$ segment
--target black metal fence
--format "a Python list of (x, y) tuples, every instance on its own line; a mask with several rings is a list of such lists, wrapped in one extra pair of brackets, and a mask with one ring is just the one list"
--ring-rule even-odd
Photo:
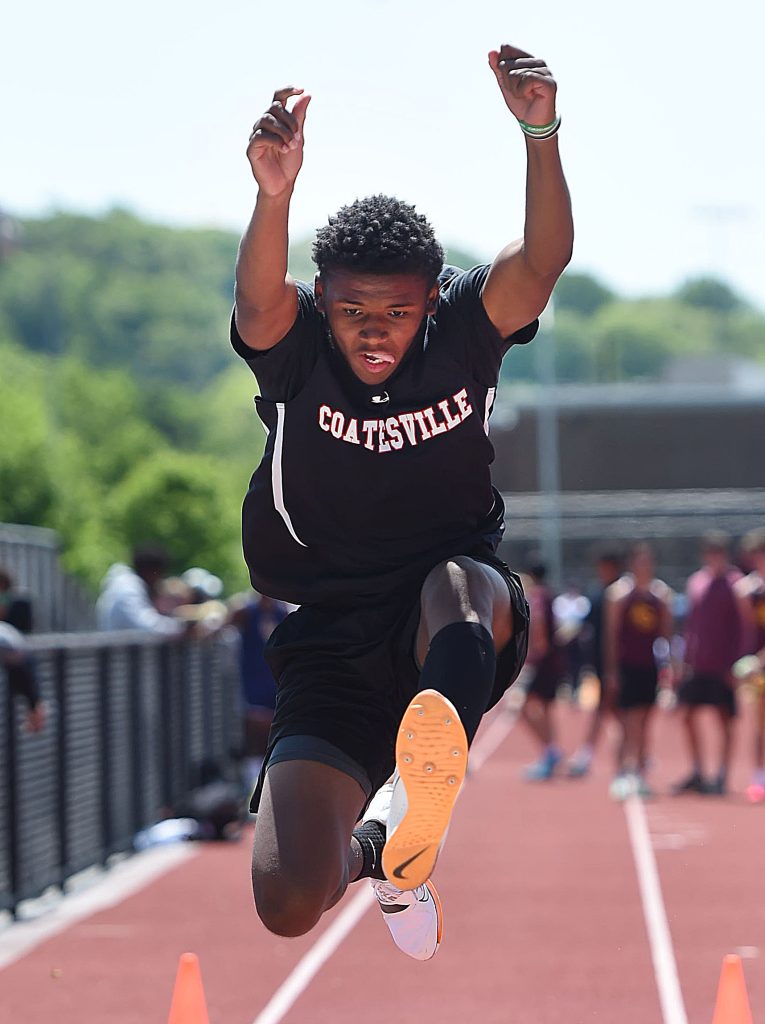
[(0, 564), (11, 572), (18, 586), (32, 598), (34, 613), (34, 627), (36, 632), (87, 630), (95, 627), (95, 614), (94, 599), (79, 582), (62, 571), (58, 559), (60, 542), (58, 536), (53, 530), (37, 527), (0, 523)]
[(74, 634), (37, 637), (33, 641), (42, 693), (48, 712), (45, 728), (37, 734), (26, 731), (24, 703), (13, 697), (0, 670), (0, 908), (14, 912), (20, 901), (38, 896), (88, 867), (105, 864), (114, 854), (131, 850), (135, 833), (162, 817), (197, 784), (200, 766), (214, 764), (226, 770), (241, 742), (238, 677), (232, 644), (223, 636), (207, 641), (162, 641), (141, 633)]

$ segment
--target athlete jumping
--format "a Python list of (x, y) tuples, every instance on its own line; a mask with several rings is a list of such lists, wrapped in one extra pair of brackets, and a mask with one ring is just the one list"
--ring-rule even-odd
[(312, 288), (287, 273), (289, 204), (303, 158), (305, 120), (310, 98), (297, 88), (279, 89), (251, 133), (247, 154), (258, 188), (255, 211), (240, 243), (231, 341), (259, 381), (258, 411), (269, 435), (263, 458), (253, 476), (243, 509), (243, 546), (253, 585), (260, 592), (301, 606), (276, 629), (265, 652), (279, 689), (265, 762), (250, 806), (257, 814), (251, 876), (257, 912), (271, 932), (291, 937), (305, 933), (340, 899), (349, 882), (369, 877), (397, 946), (415, 959), (430, 959), (441, 938), (441, 908), (430, 878), (466, 770), (467, 752), (482, 717), (516, 678), (526, 653), (528, 612), (519, 578), (494, 554), (503, 530), (504, 506), (489, 477), (493, 451), (487, 435), (502, 359), (512, 346), (530, 341), (556, 281), (570, 259), (573, 235), (570, 202), (558, 154), (555, 82), (544, 61), (506, 44), (488, 56), (503, 98), (526, 140), (527, 160), (525, 236), (502, 250), (492, 264), (464, 272), (444, 266), (442, 249), (425, 217), (400, 200), (378, 194), (343, 207), (317, 234), (313, 252), (318, 271)]

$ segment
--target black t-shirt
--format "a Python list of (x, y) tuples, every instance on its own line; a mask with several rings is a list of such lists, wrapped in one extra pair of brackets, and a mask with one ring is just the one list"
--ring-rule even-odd
[(317, 311), (312, 288), (298, 282), (298, 315), (288, 334), (272, 348), (259, 353), (242, 342), (232, 318), (231, 341), (257, 377), (260, 393), (255, 405), (268, 433), (264, 455), (251, 480), (243, 511), (243, 544), (253, 586), (263, 594), (301, 604), (349, 605), (376, 600), (421, 576), (445, 557), (497, 546), (503, 528), (504, 506), (489, 477), (494, 452), (488, 437), (488, 421), (496, 392), (502, 358), (513, 344), (529, 342), (537, 332), (537, 321), (503, 340), (487, 316), (480, 294), (490, 268), (482, 265), (466, 272), (447, 267), (442, 274), (435, 315), (428, 317), (396, 371), (380, 385), (367, 385), (357, 378), (331, 340), (324, 317)]

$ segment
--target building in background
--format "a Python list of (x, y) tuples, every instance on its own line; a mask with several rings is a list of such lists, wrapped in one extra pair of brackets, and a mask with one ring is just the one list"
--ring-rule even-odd
[[(557, 506), (560, 525), (563, 571), (569, 580), (586, 571), (595, 543), (650, 539), (656, 546), (658, 563), (668, 581), (675, 587), (692, 571), (700, 537), (711, 528), (722, 529), (736, 536), (765, 523), (765, 471), (757, 440), (765, 435), (765, 372), (761, 365), (740, 360), (707, 357), (678, 361), (669, 368), (663, 381), (642, 384), (562, 385), (556, 386), (560, 491)], [(528, 548), (539, 544), (545, 507), (537, 471), (538, 395), (532, 388), (524, 391), (505, 388), (504, 404), (499, 404), (493, 417), (491, 435), (495, 448), (494, 483), (504, 495), (508, 514), (503, 556), (511, 564), (519, 564)]]

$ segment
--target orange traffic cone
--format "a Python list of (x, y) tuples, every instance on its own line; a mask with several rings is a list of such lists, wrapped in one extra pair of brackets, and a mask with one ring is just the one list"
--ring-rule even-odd
[(714, 1015), (712, 1024), (753, 1024), (752, 1016), (747, 991), (742, 962), (740, 956), (731, 954), (724, 957), (717, 994)]
[(194, 953), (185, 953), (180, 958), (173, 995), (168, 1024), (209, 1024), (209, 1019), (198, 959)]

